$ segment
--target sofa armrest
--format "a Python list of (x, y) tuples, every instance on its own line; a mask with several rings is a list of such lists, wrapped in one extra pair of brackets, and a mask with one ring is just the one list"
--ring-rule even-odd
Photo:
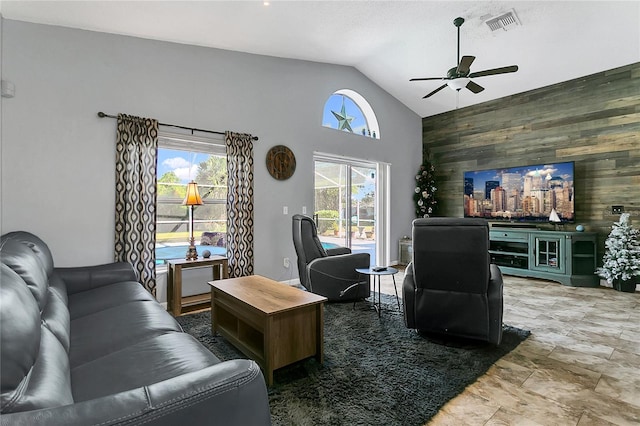
[(402, 287), (402, 300), (403, 298), (405, 324), (407, 328), (415, 329), (415, 288), (416, 290), (413, 265), (410, 261), (405, 270), (405, 274)]
[(99, 287), (117, 282), (132, 281), (137, 282), (138, 278), (132, 266), (126, 262), (116, 262), (108, 264), (82, 267), (56, 268), (53, 270), (66, 284), (68, 294), (71, 294)]
[(233, 426), (270, 425), (271, 421), (266, 387), (262, 373), (254, 361), (239, 359), (220, 363), (196, 372), (186, 374), (141, 388), (99, 398), (59, 407), (17, 413), (3, 414), (0, 419), (2, 425), (75, 425), (79, 426), (98, 425), (118, 425), (141, 424), (154, 426), (216, 424)]

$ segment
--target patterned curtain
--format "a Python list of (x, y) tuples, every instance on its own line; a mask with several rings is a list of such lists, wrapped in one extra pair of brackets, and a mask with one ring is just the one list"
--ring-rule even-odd
[(116, 156), (115, 260), (128, 262), (134, 267), (140, 282), (152, 295), (156, 296), (155, 254), (156, 232), (156, 179), (158, 136), (158, 120), (118, 114), (117, 123)]
[(251, 135), (226, 132), (225, 137), (227, 160), (228, 189), (227, 198), (227, 254), (229, 266), (229, 277), (236, 277), (252, 275), (254, 270), (253, 207), (253, 144)]

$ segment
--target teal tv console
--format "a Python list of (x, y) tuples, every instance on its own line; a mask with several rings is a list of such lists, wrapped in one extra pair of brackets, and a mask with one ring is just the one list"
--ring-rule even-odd
[(499, 267), (503, 274), (552, 280), (569, 286), (588, 287), (599, 287), (600, 278), (595, 274), (597, 263), (596, 251), (597, 237), (595, 232), (574, 232), (511, 228), (491, 227), (490, 232), (490, 251), (491, 261)]

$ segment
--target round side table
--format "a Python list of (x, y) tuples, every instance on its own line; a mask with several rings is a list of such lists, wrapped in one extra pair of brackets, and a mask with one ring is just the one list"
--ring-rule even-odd
[[(356, 268), (356, 271), (361, 274), (368, 275), (370, 278), (370, 284), (373, 280), (373, 303), (374, 307), (377, 311), (379, 316), (381, 315), (381, 276), (386, 275), (391, 275), (393, 279), (394, 288), (399, 311), (401, 310), (395, 278), (395, 274), (398, 273), (398, 269), (391, 267), (387, 267), (381, 270), (375, 270), (379, 267), (371, 267), (369, 268)], [(376, 282), (378, 287), (378, 299), (376, 304), (375, 292), (376, 294)]]

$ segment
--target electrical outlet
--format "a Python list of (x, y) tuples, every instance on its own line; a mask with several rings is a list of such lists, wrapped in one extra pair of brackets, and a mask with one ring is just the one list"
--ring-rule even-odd
[(624, 211), (624, 206), (619, 206), (619, 205), (617, 206), (612, 206), (612, 214), (622, 214)]
[(290, 259), (285, 257), (283, 260), (283, 264), (284, 268), (289, 268), (290, 266)]
[(307, 214), (307, 210), (306, 206), (302, 206), (302, 214)]

